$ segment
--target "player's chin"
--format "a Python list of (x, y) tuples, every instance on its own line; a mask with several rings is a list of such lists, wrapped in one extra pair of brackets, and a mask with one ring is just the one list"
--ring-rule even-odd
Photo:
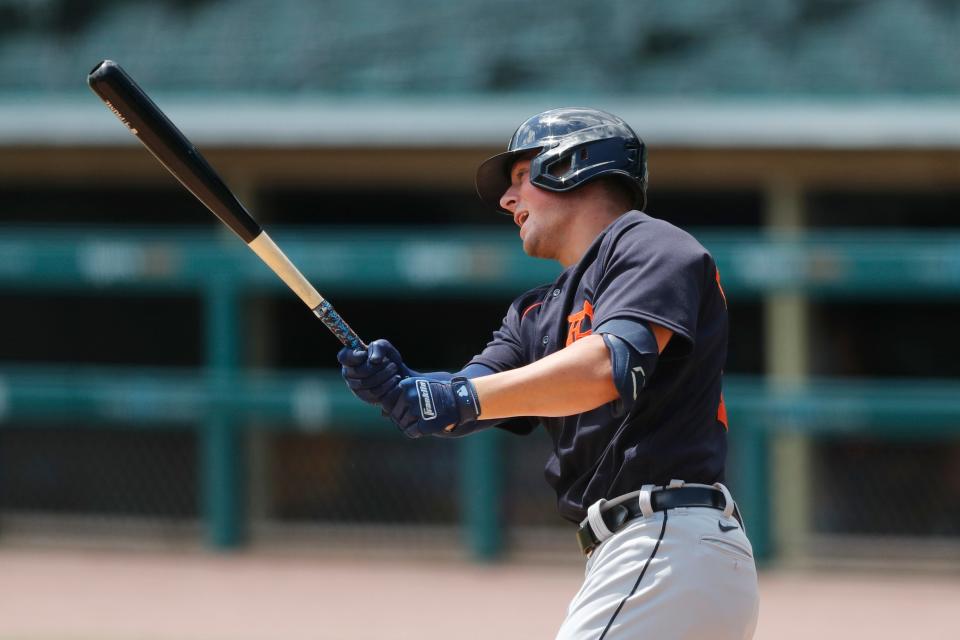
[(555, 252), (551, 251), (543, 242), (529, 241), (525, 240), (523, 246), (524, 251), (529, 257), (552, 260), (556, 258)]
[(530, 229), (525, 228), (521, 236), (523, 249), (526, 254), (531, 257), (541, 257), (542, 248), (537, 240), (537, 235), (532, 228)]

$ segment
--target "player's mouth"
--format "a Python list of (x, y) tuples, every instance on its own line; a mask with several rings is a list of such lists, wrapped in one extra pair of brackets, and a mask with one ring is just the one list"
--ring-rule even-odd
[(523, 225), (529, 216), (529, 212), (525, 210), (515, 213), (514, 219), (516, 224), (522, 229)]

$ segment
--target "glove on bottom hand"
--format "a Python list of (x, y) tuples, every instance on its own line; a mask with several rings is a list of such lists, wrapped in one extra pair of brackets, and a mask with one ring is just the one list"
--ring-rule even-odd
[(456, 377), (449, 381), (440, 381), (426, 377), (409, 377), (399, 382), (400, 393), (393, 408), (388, 414), (407, 437), (414, 438), (456, 431), (458, 427), (470, 425), (476, 422), (481, 410), (475, 387), (469, 379), (462, 377)]

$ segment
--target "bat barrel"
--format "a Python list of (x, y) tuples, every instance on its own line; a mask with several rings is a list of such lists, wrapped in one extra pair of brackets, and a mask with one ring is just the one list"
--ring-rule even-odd
[(226, 225), (248, 243), (259, 235), (261, 228), (212, 167), (190, 142), (136, 83), (115, 61), (103, 60), (88, 74), (88, 84), (107, 106), (167, 169)]
[(110, 60), (104, 60), (94, 67), (88, 75), (88, 84), (118, 118), (171, 173), (228, 227), (232, 230), (287, 284), (342, 343), (355, 348), (366, 348), (361, 339), (307, 280), (246, 210), (212, 167), (188, 140), (136, 83), (118, 64)]

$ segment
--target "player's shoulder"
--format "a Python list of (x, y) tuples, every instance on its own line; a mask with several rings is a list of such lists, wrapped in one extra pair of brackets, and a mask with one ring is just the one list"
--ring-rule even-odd
[(618, 251), (637, 252), (648, 255), (655, 254), (669, 254), (675, 256), (701, 257), (710, 254), (697, 239), (688, 232), (666, 221), (639, 211), (631, 211), (622, 215), (608, 228), (605, 240), (609, 251)]

